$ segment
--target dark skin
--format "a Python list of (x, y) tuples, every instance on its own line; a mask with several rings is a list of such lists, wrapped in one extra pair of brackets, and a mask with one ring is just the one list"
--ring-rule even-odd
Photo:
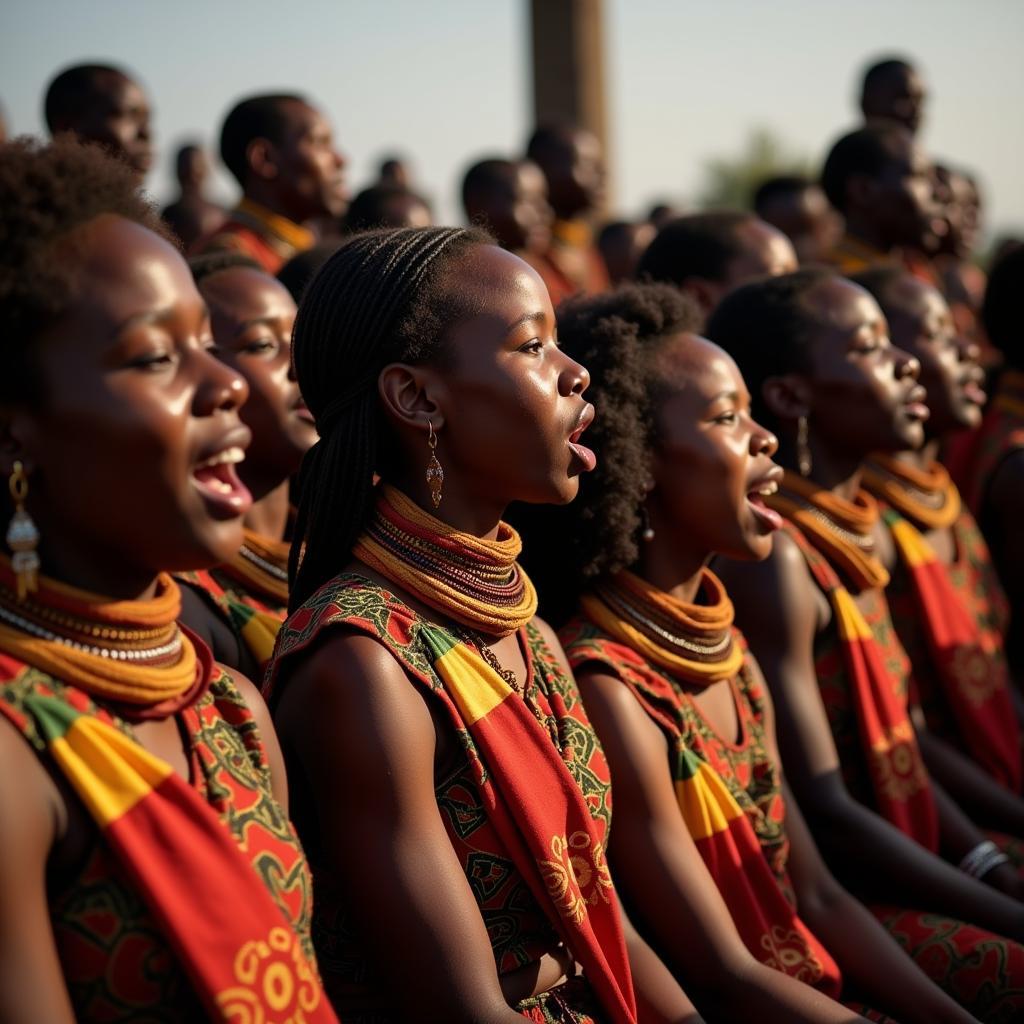
[[(725, 1019), (747, 1019), (758, 1013), (789, 1021), (853, 1021), (858, 1016), (811, 987), (762, 964), (748, 952), (679, 812), (666, 737), (620, 680), (594, 666), (579, 673), (581, 690), (610, 762), (616, 790), (615, 825), (609, 854), (619, 884), (677, 975)], [(703, 568), (716, 552), (741, 560), (759, 560), (770, 554), (774, 525), (747, 496), (771, 489), (782, 473), (770, 460), (777, 440), (751, 418), (747, 390), (733, 361), (708, 341), (684, 333), (664, 342), (651, 367), (666, 394), (656, 415), (659, 441), (651, 460), (652, 488), (646, 500), (654, 537), (643, 545), (638, 574), (681, 600), (694, 601)], [(838, 957), (845, 976), (859, 983), (877, 1006), (887, 1008), (907, 1021), (971, 1021), (906, 958), (873, 918), (830, 876), (794, 802), (787, 805), (787, 831), (792, 844), (790, 866), (802, 918)], [(734, 679), (688, 690), (686, 697), (718, 734), (732, 741), (739, 727)], [(770, 719), (765, 729), (777, 765), (779, 760)]]
[(837, 213), (833, 210), (821, 188), (810, 183), (806, 187), (773, 196), (759, 212), (765, 221), (784, 233), (792, 242), (798, 261), (802, 264), (820, 262), (838, 241), (841, 234), (841, 221)]
[(502, 247), (514, 252), (526, 252), (541, 256), (547, 251), (551, 240), (551, 225), (554, 215), (547, 198), (547, 184), (542, 171), (533, 161), (524, 160), (516, 162), (509, 161), (502, 172), (491, 181), (467, 196), (466, 213), (470, 223), (483, 223)]
[(654, 225), (649, 222), (630, 223), (622, 222), (611, 229), (605, 229), (598, 238), (598, 246), (608, 272), (610, 282), (614, 285), (634, 279), (637, 265), (643, 253), (653, 240), (656, 233)]
[(933, 252), (946, 225), (942, 223), (940, 206), (936, 203), (931, 168), (922, 150), (908, 132), (898, 132), (886, 142), (890, 158), (876, 176), (853, 175), (847, 183), (845, 214), (847, 234), (884, 253), (904, 247)]
[[(82, 270), (78, 288), (66, 312), (33, 343), (44, 400), (0, 409), (0, 471), (9, 475), (17, 458), (30, 475), (29, 509), (44, 538), (40, 550), (45, 575), (122, 601), (152, 597), (159, 571), (210, 565), (231, 556), (241, 541), (241, 521), (250, 499), (240, 483), (230, 494), (195, 477), (197, 467), (213, 454), (245, 448), (250, 434), (237, 413), (247, 394), (244, 380), (212, 356), (208, 314), (184, 262), (171, 245), (143, 227), (107, 214), (76, 230), (58, 257), (75, 260)], [(91, 817), (60, 776), (36, 756), (6, 718), (0, 724), (0, 811), (6, 835), (0, 854), (0, 1018), (70, 1024), (74, 1019), (50, 927), (48, 903), (78, 872), (98, 839)], [(188, 779), (187, 751), (178, 719), (172, 716), (134, 726), (136, 740)], [(275, 796), (287, 810), (285, 770), (269, 715), (255, 687), (245, 678), (233, 676), (256, 719), (270, 759)], [(82, 495), (102, 495), (102, 501), (82, 501)]]
[(141, 180), (148, 174), (153, 162), (153, 151), (149, 104), (141, 87), (131, 79), (116, 71), (105, 71), (94, 74), (89, 101), (76, 116), (69, 116), (54, 124), (54, 133), (69, 132), (83, 141), (96, 143), (105, 147), (124, 159), (135, 171)]
[(867, 120), (877, 119), (893, 121), (902, 125), (914, 135), (920, 127), (927, 95), (923, 81), (916, 69), (906, 65), (897, 65), (876, 76), (872, 84), (863, 94), (861, 108)]
[[(560, 946), (533, 965), (499, 976), (478, 906), (442, 822), (433, 787), (457, 757), (457, 741), (448, 724), (382, 645), (367, 637), (338, 631), (325, 639), (294, 671), (276, 715), (302, 787), (308, 787), (316, 816), (316, 842), (339, 880), (359, 878), (359, 884), (346, 886), (345, 898), (383, 976), (410, 1019), (511, 1024), (522, 1019), (511, 1007), (517, 1000), (551, 988), (575, 970)], [(585, 463), (568, 439), (591, 414), (583, 395), (589, 379), (586, 370), (557, 349), (553, 311), (540, 278), (515, 256), (490, 246), (472, 249), (451, 274), (449, 286), (472, 291), (478, 313), (450, 325), (447, 336), (450, 358), (444, 366), (391, 364), (380, 373), (378, 386), (382, 409), (403, 453), (387, 478), (422, 507), (432, 508), (423, 475), (428, 420), (439, 437), (438, 455), (445, 468), (444, 497), (436, 515), (456, 527), (482, 537), (494, 537), (506, 505), (513, 500), (565, 502), (574, 498)], [(691, 1021), (699, 1018), (669, 973), (626, 922), (627, 943), (642, 1021)], [(526, 662), (516, 634), (489, 644), (501, 664), (525, 680)], [(349, 568), (383, 584), (427, 619), (449, 624), (401, 589), (354, 561)], [(418, 956), (399, 956), (393, 941), (397, 933)], [(551, 630), (538, 622), (553, 650), (565, 659)], [(299, 832), (315, 826), (295, 808)]]
[(247, 197), (270, 210), (300, 224), (316, 219), (341, 216), (346, 206), (348, 195), (344, 172), (347, 162), (335, 148), (330, 125), (318, 110), (298, 100), (285, 100), (280, 103), (287, 120), (282, 139), (276, 143), (264, 138), (252, 139), (247, 150), (248, 173), (242, 189)]
[(545, 148), (543, 155), (538, 154), (537, 158), (547, 179), (549, 201), (558, 219), (571, 220), (585, 216), (602, 207), (605, 196), (605, 179), (606, 175), (600, 142), (595, 135), (583, 129), (564, 128)]
[(176, 162), (176, 172), (181, 192), (180, 197), (162, 211), (162, 216), (182, 242), (183, 249), (187, 251), (201, 238), (215, 230), (225, 218), (225, 213), (220, 207), (204, 198), (204, 185), (209, 176), (209, 165), (203, 150), (197, 146), (186, 146), (179, 151)]
[[(997, 868), (981, 884), (915, 843), (850, 795), (842, 779), (836, 749), (818, 687), (814, 663), (816, 639), (831, 625), (831, 610), (794, 542), (780, 535), (769, 558), (759, 564), (724, 562), (718, 565), (737, 609), (737, 618), (765, 674), (776, 706), (779, 742), (791, 786), (832, 869), (865, 897), (895, 900), (901, 905), (922, 906), (1020, 941), (1024, 936), (1024, 908), (1007, 894), (1016, 888), (1015, 873)], [(785, 427), (778, 461), (796, 468), (795, 423), (800, 414), (809, 417), (814, 481), (848, 499), (859, 487), (862, 461), (873, 451), (896, 452), (921, 446), (923, 433), (917, 360), (891, 345), (882, 313), (870, 295), (851, 283), (835, 278), (812, 289), (803, 300), (816, 328), (809, 373), (790, 373), (764, 381), (763, 396)], [(954, 863), (984, 838), (951, 798), (932, 780), (939, 813), (943, 855)], [(892, 557), (892, 543), (880, 523), (875, 539), (884, 560)]]
[(736, 241), (741, 250), (726, 266), (721, 278), (691, 277), (682, 283), (682, 289), (693, 296), (706, 314), (710, 313), (726, 294), (743, 284), (760, 277), (782, 275), (796, 270), (798, 265), (795, 251), (788, 238), (776, 228), (756, 217), (752, 217), (736, 229)]
[[(985, 375), (977, 362), (978, 349), (958, 334), (947, 304), (934, 288), (907, 274), (884, 298), (883, 305), (894, 342), (920, 360), (921, 380), (927, 390), (931, 414), (926, 426), (927, 439), (923, 448), (899, 453), (899, 458), (923, 470), (937, 457), (941, 439), (954, 432), (978, 426), (985, 395), (981, 387)], [(971, 816), (983, 826), (1014, 835), (1024, 835), (1024, 801), (985, 772), (972, 759), (929, 730), (920, 709), (915, 709), (914, 718), (921, 749), (930, 772), (960, 805), (971, 808)], [(924, 537), (943, 563), (951, 566), (958, 556), (952, 527), (928, 530)], [(886, 566), (891, 572), (895, 567), (895, 557)]]

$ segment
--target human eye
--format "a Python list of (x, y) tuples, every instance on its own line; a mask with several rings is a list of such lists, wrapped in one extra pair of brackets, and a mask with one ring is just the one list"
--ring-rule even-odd
[(242, 349), (246, 354), (259, 355), (276, 355), (280, 347), (278, 342), (273, 338), (265, 336), (251, 339), (245, 342)]
[(519, 346), (518, 351), (530, 354), (538, 354), (543, 350), (544, 342), (538, 338), (533, 338)]
[(732, 409), (720, 413), (713, 417), (713, 422), (724, 425), (734, 425), (738, 420), (738, 415), (736, 410)]

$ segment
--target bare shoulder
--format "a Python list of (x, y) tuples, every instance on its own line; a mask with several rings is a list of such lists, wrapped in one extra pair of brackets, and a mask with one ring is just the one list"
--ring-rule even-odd
[(563, 647), (554, 629), (545, 620), (538, 616), (534, 616), (530, 623), (536, 628), (551, 651), (567, 675), (574, 675)]

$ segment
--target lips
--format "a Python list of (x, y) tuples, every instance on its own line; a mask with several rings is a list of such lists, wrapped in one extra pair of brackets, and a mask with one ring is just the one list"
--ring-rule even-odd
[(783, 475), (783, 471), (780, 467), (773, 465), (769, 471), (750, 482), (746, 496), (746, 500), (758, 522), (768, 533), (779, 529), (782, 525), (782, 516), (766, 504), (765, 499), (776, 493)]
[(293, 407), (293, 412), (296, 417), (309, 424), (315, 425), (315, 418), (306, 405), (306, 403), (300, 398)]
[(970, 374), (960, 381), (960, 387), (961, 393), (966, 401), (974, 405), (983, 406), (987, 400), (988, 396), (981, 383), (984, 378), (981, 374)]
[(583, 472), (591, 472), (596, 466), (597, 461), (595, 453), (589, 448), (579, 443), (580, 437), (593, 421), (595, 413), (593, 405), (586, 403), (578, 418), (576, 427), (568, 438), (568, 445), (576, 460), (581, 463)]
[(916, 385), (909, 392), (904, 402), (904, 412), (907, 417), (914, 420), (923, 421), (929, 417), (930, 411), (925, 401), (927, 393), (921, 385)]
[(236, 467), (245, 457), (245, 447), (249, 444), (250, 434), (246, 428), (244, 431), (235, 431), (210, 450), (202, 453), (203, 457), (192, 468), (191, 481), (210, 511), (218, 518), (231, 518), (243, 515), (252, 504), (251, 494), (238, 477)]

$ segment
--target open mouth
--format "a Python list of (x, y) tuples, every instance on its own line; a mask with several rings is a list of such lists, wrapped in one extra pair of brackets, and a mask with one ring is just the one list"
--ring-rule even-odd
[(925, 421), (930, 415), (930, 411), (925, 401), (927, 393), (922, 386), (916, 385), (909, 393), (904, 404), (904, 412), (907, 417), (916, 421)]
[(299, 399), (293, 408), (293, 413), (298, 419), (315, 426), (315, 419), (303, 400)]
[(192, 480), (194, 485), (209, 505), (234, 515), (240, 515), (248, 509), (252, 501), (250, 493), (237, 475), (236, 465), (244, 460), (245, 453), (242, 447), (236, 445), (225, 448), (196, 465), (192, 471)]
[(593, 450), (579, 443), (581, 436), (594, 419), (594, 407), (588, 403), (581, 414), (576, 429), (569, 435), (568, 444), (570, 449), (575, 457), (582, 465), (583, 471), (590, 472), (596, 467), (597, 459)]
[(961, 392), (965, 400), (974, 405), (983, 406), (989, 397), (977, 378), (971, 377), (961, 383)]
[(777, 474), (761, 478), (747, 493), (746, 500), (758, 522), (768, 532), (778, 530), (782, 525), (782, 518), (780, 514), (766, 504), (766, 499), (777, 492), (779, 488), (778, 477), (782, 475), (780, 469)]

